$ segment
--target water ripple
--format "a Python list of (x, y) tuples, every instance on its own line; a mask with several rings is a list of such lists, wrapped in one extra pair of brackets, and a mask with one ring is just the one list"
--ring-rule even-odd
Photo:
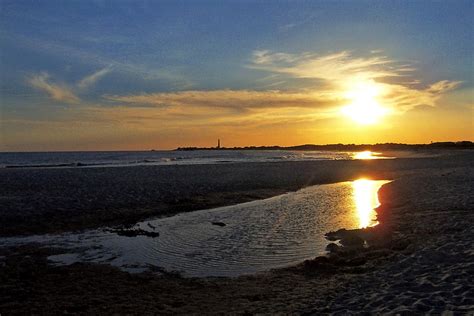
[[(50, 259), (60, 264), (76, 261), (103, 262), (124, 268), (139, 271), (150, 265), (160, 267), (170, 271), (180, 271), (186, 276), (234, 276), (259, 272), (294, 264), (325, 253), (325, 247), (328, 242), (324, 237), (325, 232), (342, 228), (357, 228), (360, 224), (360, 216), (357, 212), (354, 182), (343, 182), (334, 184), (314, 186), (290, 193), (263, 200), (255, 201), (231, 206), (180, 214), (176, 216), (137, 223), (136, 228), (153, 231), (153, 226), (161, 235), (157, 238), (150, 238), (145, 236), (127, 237), (97, 230), (89, 231), (82, 234), (68, 234), (37, 238), (33, 241), (49, 244), (66, 245), (70, 248), (82, 247), (82, 252), (77, 255), (68, 254), (55, 256)], [(388, 181), (372, 181), (373, 192), (367, 196), (372, 199), (379, 187)], [(213, 222), (225, 223), (225, 226), (212, 225)], [(368, 223), (374, 218), (367, 218)]]

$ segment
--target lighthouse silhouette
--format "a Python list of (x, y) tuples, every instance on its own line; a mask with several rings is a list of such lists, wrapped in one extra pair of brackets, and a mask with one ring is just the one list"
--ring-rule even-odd
[(217, 147), (215, 148), (220, 149), (220, 139), (218, 139), (217, 146)]

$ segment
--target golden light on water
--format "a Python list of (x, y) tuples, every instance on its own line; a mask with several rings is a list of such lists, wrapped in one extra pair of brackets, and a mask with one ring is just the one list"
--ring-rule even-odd
[(382, 154), (380, 153), (369, 151), (361, 151), (363, 152), (358, 152), (353, 155), (354, 160), (355, 159), (368, 160), (375, 159), (379, 159), (380, 157), (378, 156)]
[(356, 211), (356, 215), (360, 228), (377, 225), (379, 223), (375, 219), (376, 213), (374, 209), (380, 205), (378, 198), (377, 192), (382, 185), (389, 181), (377, 181), (365, 179), (360, 179), (352, 182), (353, 189), (353, 195)]

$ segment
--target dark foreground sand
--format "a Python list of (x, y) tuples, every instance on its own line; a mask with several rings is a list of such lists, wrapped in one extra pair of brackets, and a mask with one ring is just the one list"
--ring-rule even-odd
[[(374, 229), (337, 233), (353, 245), (332, 253), (326, 258), (317, 258), (297, 266), (262, 274), (231, 279), (222, 278), (184, 279), (172, 275), (158, 276), (151, 273), (132, 275), (107, 266), (80, 264), (64, 267), (50, 267), (45, 259), (48, 254), (62, 251), (55, 249), (40, 249), (30, 246), (19, 249), (0, 249), (0, 313), (5, 315), (38, 313), (42, 314), (77, 313), (81, 314), (116, 313), (123, 314), (192, 313), (196, 314), (227, 313), (289, 313), (302, 314), (379, 312), (383, 313), (416, 312), (420, 313), (449, 311), (474, 314), (474, 194), (473, 154), (467, 153), (461, 156), (432, 160), (407, 160), (348, 164), (345, 171), (350, 171), (343, 180), (368, 172), (370, 166), (372, 176), (396, 179), (392, 183), (385, 185), (379, 193), (382, 205), (378, 210), (380, 224)], [(244, 179), (252, 179), (251, 188), (265, 189), (272, 181), (259, 179), (270, 171), (278, 171), (279, 175), (269, 175), (270, 180), (277, 176), (290, 189), (312, 183), (307, 173), (312, 171), (327, 175), (330, 164), (297, 164), (256, 165), (251, 173), (245, 173), (243, 166), (239, 171), (244, 175), (229, 174), (234, 180), (241, 179), (241, 188), (246, 188)], [(207, 184), (214, 189), (224, 187), (225, 180), (220, 178)], [(360, 238), (368, 240), (370, 247), (362, 249), (357, 246)], [(275, 183), (269, 190), (284, 190), (284, 186)], [(15, 211), (11, 207), (8, 213), (13, 224)], [(199, 181), (190, 176), (191, 181), (196, 185)], [(30, 203), (24, 196), (23, 205)]]

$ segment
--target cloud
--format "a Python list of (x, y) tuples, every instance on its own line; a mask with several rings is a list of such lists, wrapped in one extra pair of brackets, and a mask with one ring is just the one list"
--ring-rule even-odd
[(146, 106), (167, 107), (171, 106), (211, 108), (224, 108), (240, 110), (257, 109), (298, 108), (321, 108), (333, 106), (337, 104), (337, 100), (334, 96), (323, 91), (301, 91), (293, 92), (274, 90), (261, 91), (247, 90), (212, 90), (210, 91), (187, 91), (167, 93), (159, 93), (122, 96), (118, 95), (107, 95), (103, 97), (108, 100), (136, 106)]
[[(367, 57), (358, 57), (347, 51), (335, 52), (323, 55), (308, 52), (297, 54), (260, 50), (252, 53), (252, 62), (248, 67), (265, 71), (265, 76), (255, 82), (261, 89), (239, 89), (189, 90), (172, 92), (138, 93), (124, 95), (116, 94), (102, 95), (102, 101), (92, 105), (85, 102), (75, 108), (88, 113), (82, 120), (93, 122), (91, 118), (102, 118), (100, 124), (119, 126), (130, 131), (180, 130), (184, 128), (201, 128), (205, 130), (230, 126), (254, 128), (275, 125), (285, 128), (301, 126), (300, 130), (308, 129), (315, 130), (329, 121), (336, 122), (341, 114), (341, 108), (353, 102), (350, 95), (351, 90), (366, 86), (375, 88), (379, 103), (390, 110), (389, 113), (403, 113), (420, 106), (436, 106), (439, 98), (459, 86), (460, 82), (443, 80), (427, 84), (415, 77), (416, 69), (411, 65), (369, 52)], [(81, 101), (75, 93), (82, 93), (111, 71), (110, 66), (99, 70), (83, 78), (71, 86), (53, 83), (46, 73), (31, 77), (30, 84), (48, 93), (52, 99), (76, 103)]]
[(64, 83), (53, 83), (50, 78), (50, 75), (46, 72), (44, 72), (30, 76), (27, 81), (31, 86), (39, 90), (46, 92), (51, 99), (58, 101), (75, 104), (80, 102), (81, 100), (77, 95), (78, 90), (85, 90), (93, 85), (101, 78), (111, 71), (111, 69), (107, 67), (97, 71), (90, 75), (85, 77), (79, 81), (76, 85), (72, 86), (68, 85)]
[(395, 61), (391, 60), (384, 56), (355, 57), (348, 51), (344, 51), (322, 55), (311, 53), (290, 54), (277, 52), (273, 52), (266, 50), (258, 50), (253, 53), (251, 64), (247, 67), (254, 69), (264, 70), (270, 72), (286, 74), (298, 78), (303, 78), (320, 79), (336, 81), (343, 80), (350, 76), (356, 76), (361, 79), (367, 80), (385, 77), (397, 77), (402, 75), (400, 69), (394, 69)]
[(292, 29), (299, 25), (298, 23), (287, 23), (287, 24), (280, 26), (279, 29), (281, 31), (287, 31)]
[(111, 58), (85, 50), (67, 45), (58, 41), (46, 40), (31, 37), (16, 33), (0, 34), (3, 37), (22, 47), (43, 53), (46, 53), (63, 58), (65, 55), (69, 58), (75, 59), (88, 64), (94, 64), (103, 67), (113, 67), (114, 71), (120, 72), (124, 75), (129, 75), (133, 77), (137, 76), (147, 80), (161, 80), (170, 84), (179, 89), (189, 88), (195, 84), (183, 75), (180, 67), (164, 66), (157, 68), (140, 62), (134, 63), (130, 62), (130, 58)]
[(294, 55), (286, 53), (280, 53), (272, 52), (268, 50), (255, 50), (252, 55), (252, 62), (256, 66), (252, 68), (258, 68), (260, 67), (266, 70), (264, 66), (265, 65), (269, 66), (276, 63), (281, 62), (289, 63), (298, 61), (298, 60), (303, 58), (309, 54), (306, 53), (298, 55)]
[(85, 89), (96, 83), (98, 80), (110, 72), (112, 70), (108, 67), (106, 67), (90, 75), (85, 77), (81, 80), (78, 82), (77, 86), (81, 89)]
[(439, 95), (451, 90), (455, 89), (457, 87), (461, 84), (461, 81), (453, 81), (443, 80), (433, 84), (428, 87), (427, 91), (431, 93)]
[(384, 103), (388, 105), (392, 108), (402, 112), (407, 111), (420, 106), (428, 106), (432, 107), (436, 106), (436, 101), (443, 96), (443, 95), (459, 86), (463, 82), (459, 81), (448, 81), (444, 80), (442, 81), (436, 82), (423, 89), (415, 89), (407, 86), (391, 84), (379, 84), (387, 91), (383, 97)]
[[(457, 87), (461, 82), (442, 80), (423, 87), (419, 79), (413, 78), (416, 70), (410, 64), (402, 63), (384, 56), (371, 54), (367, 57), (357, 57), (346, 51), (336, 52), (324, 55), (308, 52), (297, 54), (259, 50), (253, 52), (250, 68), (263, 70), (270, 73), (258, 81), (265, 90), (231, 90), (187, 91), (128, 95), (107, 95), (103, 97), (110, 102), (116, 102), (121, 105), (141, 107), (178, 108), (182, 110), (181, 116), (188, 109), (204, 108), (225, 109), (242, 112), (267, 109), (277, 112), (287, 108), (312, 110), (313, 116), (315, 112), (327, 113), (332, 110), (333, 115), (339, 115), (338, 109), (353, 102), (349, 93), (363, 86), (376, 89), (378, 101), (391, 112), (402, 113), (418, 106), (424, 105), (435, 106), (438, 99), (447, 92)], [(310, 80), (310, 87), (289, 90), (268, 90), (277, 87), (282, 87), (285, 83), (304, 79)], [(203, 113), (196, 110), (194, 114)]]
[[(313, 87), (317, 91), (324, 89), (338, 95), (345, 100), (345, 94), (358, 86), (368, 85), (376, 88), (381, 93), (377, 97), (383, 105), (390, 108), (396, 112), (403, 112), (421, 105), (435, 106), (438, 99), (446, 93), (458, 87), (462, 82), (443, 80), (423, 86), (421, 80), (414, 78), (417, 69), (413, 65), (394, 60), (382, 55), (383, 51), (373, 49), (367, 57), (357, 57), (348, 51), (335, 52), (323, 55), (309, 52), (295, 54), (291, 54), (266, 50), (258, 50), (253, 52), (251, 62), (247, 67), (260, 70), (279, 75), (275, 80), (275, 85), (281, 84), (282, 79), (292, 80), (297, 79), (318, 79), (320, 84)], [(269, 87), (274, 83), (267, 83)], [(351, 102), (347, 98), (344, 102)]]
[(373, 54), (380, 54), (384, 52), (383, 50), (379, 49), (374, 49), (376, 50), (371, 50), (370, 53)]
[[(435, 106), (438, 99), (443, 95), (458, 86), (461, 82), (442, 80), (423, 87), (419, 79), (413, 78), (415, 70), (410, 64), (402, 63), (383, 56), (356, 57), (347, 51), (338, 52), (322, 55), (307, 52), (299, 54), (277, 53), (266, 50), (254, 51), (252, 58), (252, 63), (249, 67), (266, 71), (270, 73), (258, 81), (265, 90), (233, 90), (227, 89), (217, 90), (187, 91), (124, 95), (104, 95), (104, 99), (117, 105), (132, 107), (153, 107), (167, 110), (161, 112), (174, 118), (185, 117), (189, 119), (194, 116), (198, 118), (219, 116), (231, 120), (244, 113), (265, 113), (258, 121), (275, 119), (279, 114), (294, 119), (295, 115), (285, 110), (299, 111), (301, 114), (316, 117), (339, 116), (341, 108), (353, 102), (351, 95), (363, 93), (358, 90), (367, 87), (377, 91), (376, 100), (391, 113), (402, 113), (419, 106)], [(290, 86), (287, 82), (310, 79), (311, 87), (288, 90), (274, 90), (275, 87)], [(233, 116), (228, 113), (234, 112)]]
[(70, 103), (78, 103), (80, 100), (74, 93), (70, 88), (65, 85), (61, 84), (57, 84), (49, 82), (50, 77), (47, 73), (43, 72), (43, 73), (36, 75), (31, 76), (28, 80), (29, 84), (33, 87), (37, 89), (41, 90), (47, 93), (53, 100), (65, 102)]

